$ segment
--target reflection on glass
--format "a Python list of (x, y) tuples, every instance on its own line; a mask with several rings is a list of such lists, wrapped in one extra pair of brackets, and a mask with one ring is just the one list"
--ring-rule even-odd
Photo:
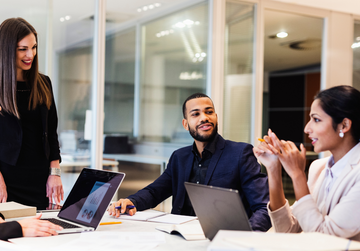
[(251, 126), (251, 111), (253, 76), (253, 57), (254, 35), (254, 4), (234, 3), (226, 2), (226, 15), (225, 68), (224, 104), (223, 117), (224, 115), (224, 129), (223, 133), (224, 137), (235, 141), (250, 142)]
[[(291, 140), (298, 146), (303, 143), (307, 150), (306, 173), (310, 164), (318, 156), (312, 150), (312, 145), (310, 140), (303, 130), (309, 118), (310, 107), (314, 97), (320, 89), (321, 71), (321, 52), (323, 28), (323, 19), (319, 18), (272, 10), (265, 10), (264, 15), (265, 30), (264, 45), (264, 61), (263, 134), (267, 133), (268, 128), (272, 129), (280, 139)], [(284, 194), (289, 201), (294, 201), (295, 197), (291, 180), (287, 173), (283, 170), (282, 175)], [(282, 38), (275, 36), (280, 32), (287, 32), (289, 36)]]
[(135, 61), (135, 46), (136, 32), (134, 27), (130, 30), (120, 32), (107, 36), (106, 41), (105, 70), (105, 90), (104, 107), (105, 113), (104, 134), (125, 134), (129, 136), (133, 135), (134, 96)]
[(354, 25), (354, 40), (352, 45), (353, 53), (353, 86), (359, 90), (360, 90), (360, 21), (356, 21)]
[[(35, 5), (33, 1), (23, 0), (15, 0), (11, 1), (5, 0), (0, 0), (0, 24), (5, 20), (9, 18), (21, 17), (31, 24), (34, 27), (38, 34), (38, 45), (37, 49), (38, 51), (39, 69), (40, 73), (47, 74), (45, 71), (46, 67), (46, 51), (47, 43), (46, 39), (47, 35), (47, 25), (49, 9), (47, 1), (37, 1)], [(53, 78), (50, 79), (54, 82)]]
[(182, 103), (188, 96), (196, 92), (206, 92), (206, 82), (207, 43), (208, 35), (208, 4), (200, 4), (159, 19), (142, 26), (142, 44), (140, 100), (139, 141), (176, 142), (191, 142), (191, 138), (188, 133), (182, 126)]
[[(323, 28), (323, 19), (320, 18), (272, 10), (265, 10), (264, 14), (265, 26), (264, 49), (264, 85), (263, 134), (267, 133), (269, 127), (276, 133), (279, 138), (292, 141), (296, 144), (304, 143), (308, 151), (312, 151), (312, 146), (311, 141), (303, 131), (305, 125), (309, 119), (309, 112), (313, 98), (320, 89), (321, 69), (321, 52)], [(287, 32), (289, 36), (282, 38), (275, 36), (280, 32)]]
[[(91, 108), (92, 65), (92, 49), (94, 24), (93, 17), (95, 3), (84, 0), (78, 0), (74, 3), (69, 0), (63, 1), (53, 1), (53, 48), (55, 56), (54, 73), (57, 77), (59, 125), (58, 130), (62, 154), (69, 154), (63, 157), (63, 160), (67, 161), (86, 160), (90, 161), (89, 149), (90, 145), (89, 141), (84, 139), (85, 121), (89, 119), (89, 112)], [(75, 4), (83, 7), (77, 9), (76, 13), (69, 14), (67, 6), (71, 6)], [(90, 130), (89, 134), (91, 135), (91, 127), (86, 128)]]

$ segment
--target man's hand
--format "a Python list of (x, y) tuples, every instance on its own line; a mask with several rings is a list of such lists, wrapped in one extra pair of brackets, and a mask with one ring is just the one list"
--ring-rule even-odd
[[(112, 203), (108, 210), (109, 214), (118, 218), (120, 215), (120, 213), (126, 213), (130, 215), (131, 216), (135, 214), (137, 210), (136, 209), (135, 207), (131, 209), (127, 208), (127, 206), (134, 206), (134, 204), (128, 199), (121, 199), (115, 203)], [(117, 206), (121, 206), (121, 209), (115, 209), (115, 207), (119, 207)]]
[(48, 221), (44, 220), (40, 220), (42, 214), (40, 214), (34, 217), (18, 221), (22, 228), (23, 236), (26, 237), (47, 236), (55, 235), (59, 234), (55, 231), (58, 230), (62, 230), (63, 228)]

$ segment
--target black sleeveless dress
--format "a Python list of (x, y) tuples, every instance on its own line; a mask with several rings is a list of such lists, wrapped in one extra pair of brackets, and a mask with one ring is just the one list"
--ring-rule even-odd
[(22, 144), (20, 154), (17, 162), (15, 166), (10, 165), (3, 162), (0, 163), (1, 168), (1, 172), (4, 178), (7, 189), (8, 197), (7, 201), (12, 201), (31, 206), (35, 206), (39, 209), (45, 209), (50, 202), (46, 196), (46, 185), (49, 173), (50, 161), (46, 158), (43, 147), (42, 139), (43, 127), (42, 129), (41, 111), (39, 106), (34, 110), (29, 110), (28, 107), (30, 95), (30, 90), (25, 82), (17, 82), (17, 100), (18, 110), (20, 114), (20, 118), (23, 136), (22, 137)]

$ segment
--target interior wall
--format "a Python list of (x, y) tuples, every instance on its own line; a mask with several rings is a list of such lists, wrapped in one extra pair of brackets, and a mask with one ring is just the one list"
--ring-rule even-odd
[(353, 59), (353, 52), (351, 46), (353, 42), (354, 24), (353, 16), (349, 14), (337, 12), (331, 12), (326, 25), (326, 35), (325, 53), (323, 53), (325, 57), (324, 61), (326, 62), (325, 69), (326, 76), (322, 80), (322, 89), (328, 88), (333, 86), (342, 85), (352, 85)]

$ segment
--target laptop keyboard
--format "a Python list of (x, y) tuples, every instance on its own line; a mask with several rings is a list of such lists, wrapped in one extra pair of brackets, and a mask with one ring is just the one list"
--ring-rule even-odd
[(57, 225), (59, 225), (65, 229), (74, 228), (80, 228), (79, 226), (68, 223), (54, 218), (50, 218), (48, 219), (44, 219), (42, 220), (47, 220)]

